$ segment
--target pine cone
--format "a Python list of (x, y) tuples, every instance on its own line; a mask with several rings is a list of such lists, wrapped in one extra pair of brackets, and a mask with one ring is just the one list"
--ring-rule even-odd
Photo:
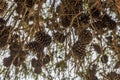
[(17, 42), (15, 43), (17, 44), (19, 36), (18, 34), (15, 34), (11, 35), (9, 42), (9, 44)]
[(1, 48), (7, 45), (7, 43), (9, 35), (9, 30), (10, 28), (5, 27), (1, 27), (0, 34), (0, 48)]
[(33, 42), (30, 42), (26, 44), (25, 45), (25, 49), (27, 49), (34, 52), (39, 53), (39, 52), (43, 51), (44, 47), (42, 46), (41, 45), (41, 44), (35, 41), (31, 41)]
[(2, 32), (5, 27), (6, 26), (1, 25), (0, 28), (0, 33), (2, 33)]
[(50, 35), (46, 34), (43, 32), (40, 31), (36, 33), (35, 36), (35, 41), (36, 41), (41, 45), (45, 47), (49, 46), (52, 40), (51, 39)]
[(84, 23), (85, 24), (90, 23), (88, 22), (90, 18), (89, 19), (89, 14), (88, 13), (84, 13), (79, 16), (80, 18), (79, 17), (80, 22)]
[(42, 63), (38, 60), (34, 58), (31, 60), (32, 67), (41, 67), (42, 65)]
[(69, 26), (72, 19), (72, 16), (61, 16), (60, 19), (60, 23), (61, 23), (63, 27), (67, 28)]
[(88, 44), (92, 41), (92, 36), (91, 32), (87, 30), (84, 30), (80, 32), (79, 37), (79, 41), (83, 44), (87, 45)]
[(50, 56), (48, 55), (47, 54), (43, 60), (43, 64), (46, 64), (50, 62)]
[(17, 2), (17, 6), (15, 10), (16, 10), (16, 12), (20, 15), (24, 15), (25, 13), (26, 7), (25, 9), (24, 5), (25, 7), (24, 2)]
[(6, 21), (2, 18), (0, 18), (0, 25), (5, 25), (6, 23)]
[(9, 49), (12, 51), (18, 51), (18, 52), (22, 50), (22, 47), (16, 42), (12, 43), (11, 42)]
[(106, 77), (108, 78), (106, 79), (113, 80), (120, 80), (120, 74), (118, 74), (115, 72), (109, 72)]
[(102, 19), (102, 20), (108, 29), (112, 30), (116, 28), (116, 22), (114, 20), (113, 21), (109, 15), (105, 14)]
[(32, 8), (36, 0), (26, 0), (26, 5), (28, 8)]
[(85, 45), (78, 41), (75, 43), (74, 44), (72, 48), (73, 53), (73, 57), (74, 56), (79, 59), (83, 59), (86, 54), (85, 49)]
[(36, 74), (40, 74), (42, 71), (41, 67), (35, 67), (34, 71)]
[(41, 61), (42, 61), (45, 55), (43, 51), (42, 51), (38, 53), (37, 54), (37, 59)]
[(37, 60), (34, 58), (31, 60), (32, 67), (35, 67), (36, 65)]
[(96, 8), (94, 7), (90, 10), (91, 12), (92, 17), (97, 18), (100, 16), (100, 11)]
[(7, 67), (9, 67), (11, 65), (13, 58), (10, 56), (3, 59), (3, 65)]
[(103, 21), (96, 21), (98, 22), (94, 22), (93, 25), (96, 29), (97, 31), (101, 30), (99, 31), (103, 31), (104, 28), (108, 28), (107, 27), (104, 23)]
[(0, 3), (0, 16), (4, 16), (3, 15), (7, 9), (8, 5), (5, 0), (2, 0)]
[(103, 63), (107, 63), (108, 61), (108, 56), (107, 55), (103, 55), (101, 58), (101, 62)]
[(110, 21), (106, 21), (105, 23), (108, 28), (108, 29), (112, 30), (116, 29), (116, 22), (113, 20), (108, 20)]
[(95, 51), (99, 54), (103, 53), (101, 52), (101, 48), (99, 44), (92, 44), (93, 47)]
[(74, 1), (73, 8), (71, 9), (74, 9), (74, 13), (77, 14), (81, 11), (83, 10), (82, 1), (78, 0), (80, 1), (76, 1), (72, 0), (70, 7)]
[(56, 41), (61, 42), (59, 43), (63, 43), (64, 42), (66, 37), (63, 33), (57, 32), (53, 34), (54, 37)]

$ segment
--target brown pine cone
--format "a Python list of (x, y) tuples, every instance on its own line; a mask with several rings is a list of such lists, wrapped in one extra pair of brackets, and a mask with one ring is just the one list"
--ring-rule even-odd
[(92, 40), (92, 33), (91, 32), (87, 30), (84, 30), (80, 32), (79, 37), (79, 42), (80, 42), (85, 45), (89, 44)]
[(75, 43), (74, 43), (73, 47), (72, 45), (73, 56), (78, 59), (83, 59), (86, 54), (85, 49), (85, 45), (78, 41)]
[(39, 31), (40, 32), (36, 32), (35, 37), (35, 41), (39, 43), (41, 45), (45, 47), (49, 46), (52, 40), (50, 36), (50, 35), (47, 34), (43, 32)]
[(5, 67), (9, 67), (12, 63), (13, 58), (10, 56), (3, 59), (3, 64)]
[(55, 33), (53, 33), (54, 39), (59, 42), (62, 43), (64, 42), (66, 37), (63, 33), (57, 32)]

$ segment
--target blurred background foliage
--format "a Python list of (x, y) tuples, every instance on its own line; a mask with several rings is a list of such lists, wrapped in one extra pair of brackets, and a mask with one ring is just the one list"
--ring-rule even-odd
[(28, 80), (26, 79), (33, 80), (120, 80), (120, 22), (120, 0), (0, 0), (0, 59), (1, 57), (0, 64), (0, 80)]

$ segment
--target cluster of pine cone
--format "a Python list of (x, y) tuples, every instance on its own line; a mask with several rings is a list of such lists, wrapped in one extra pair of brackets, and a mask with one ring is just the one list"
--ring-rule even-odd
[(30, 49), (29, 50), (34, 52), (37, 53), (43, 52), (44, 47), (45, 47), (49, 46), (52, 40), (50, 36), (51, 35), (46, 34), (45, 32), (39, 31), (35, 33), (35, 40), (26, 44), (25, 47), (26, 49)]
[(93, 25), (95, 27), (96, 31), (99, 31), (97, 32), (102, 31), (106, 28), (110, 30), (115, 30), (116, 28), (116, 22), (114, 20), (113, 21), (109, 15), (105, 14), (106, 15), (102, 15), (99, 21), (94, 22)]
[(80, 59), (79, 60), (84, 58), (86, 55), (86, 50), (85, 49), (88, 44), (92, 41), (92, 33), (89, 31), (85, 29), (81, 31), (79, 37), (77, 42), (76, 40), (76, 44), (75, 42), (73, 46), (72, 47), (73, 55), (76, 59)]
[(34, 52), (32, 53), (37, 53), (37, 59), (33, 58), (31, 61), (32, 66), (36, 69), (35, 70), (34, 69), (35, 73), (39, 74), (41, 71), (41, 67), (46, 64), (50, 62), (50, 56), (49, 55), (45, 55), (43, 49), (44, 51), (44, 48), (49, 46), (52, 40), (50, 35), (46, 34), (45, 32), (39, 31), (37, 33), (36, 31), (34, 38), (35, 36), (35, 40), (26, 44), (25, 43), (25, 48), (28, 49), (28, 50)]
[(16, 11), (20, 16), (21, 14), (24, 15), (26, 11), (26, 8), (32, 8), (34, 5), (36, 1), (37, 0), (15, 0), (13, 1), (17, 4)]
[(27, 56), (28, 52), (22, 49), (22, 47), (21, 42), (17, 42), (19, 41), (17, 40), (19, 36), (16, 34), (15, 34), (11, 36), (13, 38), (10, 39), (9, 48), (10, 52), (9, 53), (10, 56), (3, 59), (3, 65), (7, 67), (11, 67), (10, 66), (13, 62), (13, 65), (17, 67), (21, 65), (23, 63), (24, 63), (25, 60)]
[(111, 71), (113, 72), (109, 72), (104, 78), (104, 79), (113, 80), (120, 80), (120, 74), (116, 74), (118, 73)]
[[(83, 10), (82, 3), (82, 1), (80, 0), (76, 1), (72, 0), (64, 0), (66, 1), (62, 0), (61, 1), (61, 2), (59, 6), (57, 8), (57, 12), (59, 16), (60, 14), (60, 22), (62, 26), (66, 28), (67, 27), (69, 27), (71, 21), (73, 16), (76, 14), (77, 14), (81, 11)], [(65, 14), (66, 15), (61, 15), (61, 14)], [(71, 7), (71, 5), (72, 5), (72, 6)], [(77, 25), (77, 24), (76, 23), (76, 25)]]
[[(84, 26), (89, 24), (88, 28), (89, 27), (93, 26), (91, 27), (93, 28), (94, 26), (94, 28), (98, 33), (104, 31), (104, 29), (115, 30), (116, 28), (116, 24), (115, 20), (114, 20), (106, 13), (105, 13), (101, 10), (102, 6), (101, 7), (97, 7), (97, 5), (93, 6), (92, 7), (89, 3), (88, 6), (91, 9), (88, 11), (84, 11), (83, 7), (82, 2), (81, 0), (76, 1), (70, 0), (71, 1), (66, 0), (64, 1), (62, 0), (60, 4), (58, 5), (57, 10), (58, 11), (56, 11), (59, 16), (60, 21), (59, 22), (62, 26), (66, 28), (71, 27), (71, 23), (73, 28), (74, 27), (77, 32), (78, 27), (79, 28), (84, 28)], [(75, 15), (78, 15), (76, 18)], [(82, 13), (79, 15), (77, 14)], [(73, 22), (73, 23), (70, 22), (74, 21)], [(75, 18), (74, 20), (72, 19)]]
[(41, 67), (49, 63), (50, 61), (50, 56), (49, 55), (45, 55), (42, 59), (41, 56), (38, 54), (38, 56), (36, 56), (41, 58), (35, 59), (34, 57), (31, 61), (32, 67), (34, 68), (34, 72), (37, 74), (40, 74), (42, 70), (41, 71)]

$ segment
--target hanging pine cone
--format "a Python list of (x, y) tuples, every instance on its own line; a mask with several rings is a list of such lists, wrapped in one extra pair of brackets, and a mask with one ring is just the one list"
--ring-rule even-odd
[(0, 16), (4, 16), (3, 15), (7, 9), (8, 5), (5, 0), (1, 0), (3, 1), (0, 1)]
[(40, 31), (38, 32), (36, 32), (35, 35), (35, 40), (40, 43), (43, 41), (44, 37), (46, 34), (44, 32)]
[(0, 18), (0, 25), (5, 25), (6, 23), (6, 21), (2, 18)]
[(47, 55), (43, 58), (43, 64), (46, 64), (50, 62), (50, 57), (51, 56)]
[(42, 51), (38, 53), (37, 54), (37, 59), (40, 61), (42, 61), (45, 55), (43, 51)]
[(0, 32), (0, 48), (1, 48), (7, 45), (7, 41), (9, 36), (9, 28), (5, 27), (1, 27), (2, 30), (0, 30), (1, 34)]
[(17, 43), (19, 42), (13, 42), (15, 43), (11, 43), (9, 48), (11, 51), (15, 51), (18, 52), (22, 50), (22, 46)]
[(85, 49), (85, 45), (78, 41), (75, 43), (74, 43), (73, 47), (72, 45), (73, 56), (75, 56), (75, 58), (79, 59), (83, 59), (86, 54)]
[(94, 22), (93, 25), (97, 31), (103, 31), (104, 28), (108, 28), (107, 27), (104, 23), (103, 21), (96, 21), (98, 22)]
[[(73, 8), (71, 9), (74, 9), (74, 13), (77, 14), (81, 11), (83, 10), (82, 1), (78, 0), (80, 1), (76, 1), (72, 0), (70, 7), (72, 5), (74, 6), (72, 6)], [(73, 3), (74, 1), (74, 4), (72, 4)]]
[(105, 14), (102, 19), (102, 20), (108, 29), (112, 30), (116, 28), (116, 22), (114, 20), (113, 21), (109, 15)]
[(42, 66), (42, 62), (41, 62), (38, 60), (34, 58), (31, 60), (32, 67), (41, 67)]
[(65, 14), (70, 14), (70, 9), (68, 9), (68, 5), (66, 1), (63, 1), (58, 5), (56, 10), (58, 11), (55, 11), (59, 14), (62, 14), (60, 13)]
[(87, 45), (88, 44), (92, 41), (92, 33), (89, 31), (84, 29), (84, 30), (81, 31), (79, 35), (79, 41), (83, 44)]
[(95, 7), (94, 7), (90, 10), (92, 17), (97, 18), (100, 16), (100, 11)]
[(75, 29), (79, 27), (81, 26), (79, 26), (80, 24), (79, 18), (76, 18), (73, 23), (72, 25)]
[(26, 8), (23, 6), (25, 6), (24, 2), (18, 2), (17, 5), (16, 9), (15, 9), (18, 14), (20, 15), (24, 15), (25, 13)]
[(36, 0), (26, 0), (26, 5), (28, 8), (32, 8)]
[(105, 22), (111, 20), (111, 17), (109, 15), (105, 14), (104, 16), (103, 14), (102, 21)]
[(15, 37), (16, 36), (12, 36), (9, 43), (10, 44), (9, 48), (10, 50), (9, 54), (13, 57), (15, 57), (18, 53), (19, 55), (19, 53), (22, 49), (22, 45), (21, 47), (20, 43), (18, 43)]
[(45, 47), (49, 46), (52, 40), (50, 36), (50, 35), (47, 34), (43, 32), (40, 31), (36, 33), (35, 36), (35, 41), (37, 41), (40, 45)]
[(34, 71), (36, 74), (40, 74), (42, 71), (41, 67), (35, 67)]
[(109, 72), (106, 76), (107, 79), (110, 80), (120, 80), (120, 74), (118, 74), (115, 72)]
[(116, 22), (113, 20), (108, 20), (110, 21), (106, 21), (105, 23), (108, 28), (108, 29), (112, 30), (116, 29)]
[(85, 24), (89, 23), (89, 18), (90, 20), (89, 15), (88, 13), (84, 13), (80, 15), (79, 18), (80, 22), (84, 23)]
[(0, 26), (0, 33), (2, 33), (2, 32), (5, 27), (6, 26), (1, 25), (3, 26)]
[(53, 33), (54, 39), (59, 42), (62, 43), (64, 42), (66, 37), (63, 33), (57, 32), (55, 33)]
[(2, 37), (0, 40), (0, 48), (2, 48), (7, 45), (7, 43), (8, 37)]
[(9, 47), (10, 51), (9, 55), (10, 54), (13, 58), (14, 57), (17, 55), (18, 56), (22, 50), (22, 46), (19, 44), (21, 43), (19, 43), (15, 41), (16, 42), (11, 42)]
[(103, 63), (107, 63), (108, 61), (108, 56), (107, 55), (103, 55), (101, 58), (101, 62)]
[(31, 41), (33, 42), (30, 42), (26, 44), (25, 45), (25, 49), (32, 51), (36, 53), (38, 53), (42, 51), (43, 51), (44, 47), (42, 46), (41, 45), (41, 44), (35, 41)]
[(52, 40), (51, 38), (47, 33), (44, 38), (43, 44), (45, 47), (50, 45), (50, 44)]
[(9, 40), (9, 44), (12, 44), (16, 42), (17, 44), (18, 42), (19, 35), (18, 34), (15, 34), (11, 35), (11, 36)]
[(61, 23), (63, 27), (67, 28), (69, 26), (72, 19), (72, 16), (61, 16), (60, 19), (60, 23)]
[(33, 68), (34, 66), (35, 68), (37, 60), (34, 58), (31, 60), (31, 64)]
[[(65, 1), (67, 0), (63, 1), (60, 2), (62, 3), (58, 6), (60, 6), (60, 10), (58, 11), (63, 11), (64, 14), (78, 14), (81, 10), (82, 12), (83, 7), (82, 6), (82, 1), (78, 0), (80, 1), (70, 0)], [(72, 6), (71, 7), (71, 5), (72, 5)], [(58, 8), (57, 7), (57, 9), (58, 9)]]
[(3, 59), (3, 64), (5, 67), (9, 67), (12, 63), (13, 58), (10, 56)]
[(96, 74), (96, 70), (90, 69), (88, 69), (86, 77), (87, 77), (87, 80), (97, 80), (99, 79), (95, 76)]
[(95, 51), (99, 54), (103, 53), (101, 52), (101, 48), (99, 44), (92, 44), (93, 47)]

